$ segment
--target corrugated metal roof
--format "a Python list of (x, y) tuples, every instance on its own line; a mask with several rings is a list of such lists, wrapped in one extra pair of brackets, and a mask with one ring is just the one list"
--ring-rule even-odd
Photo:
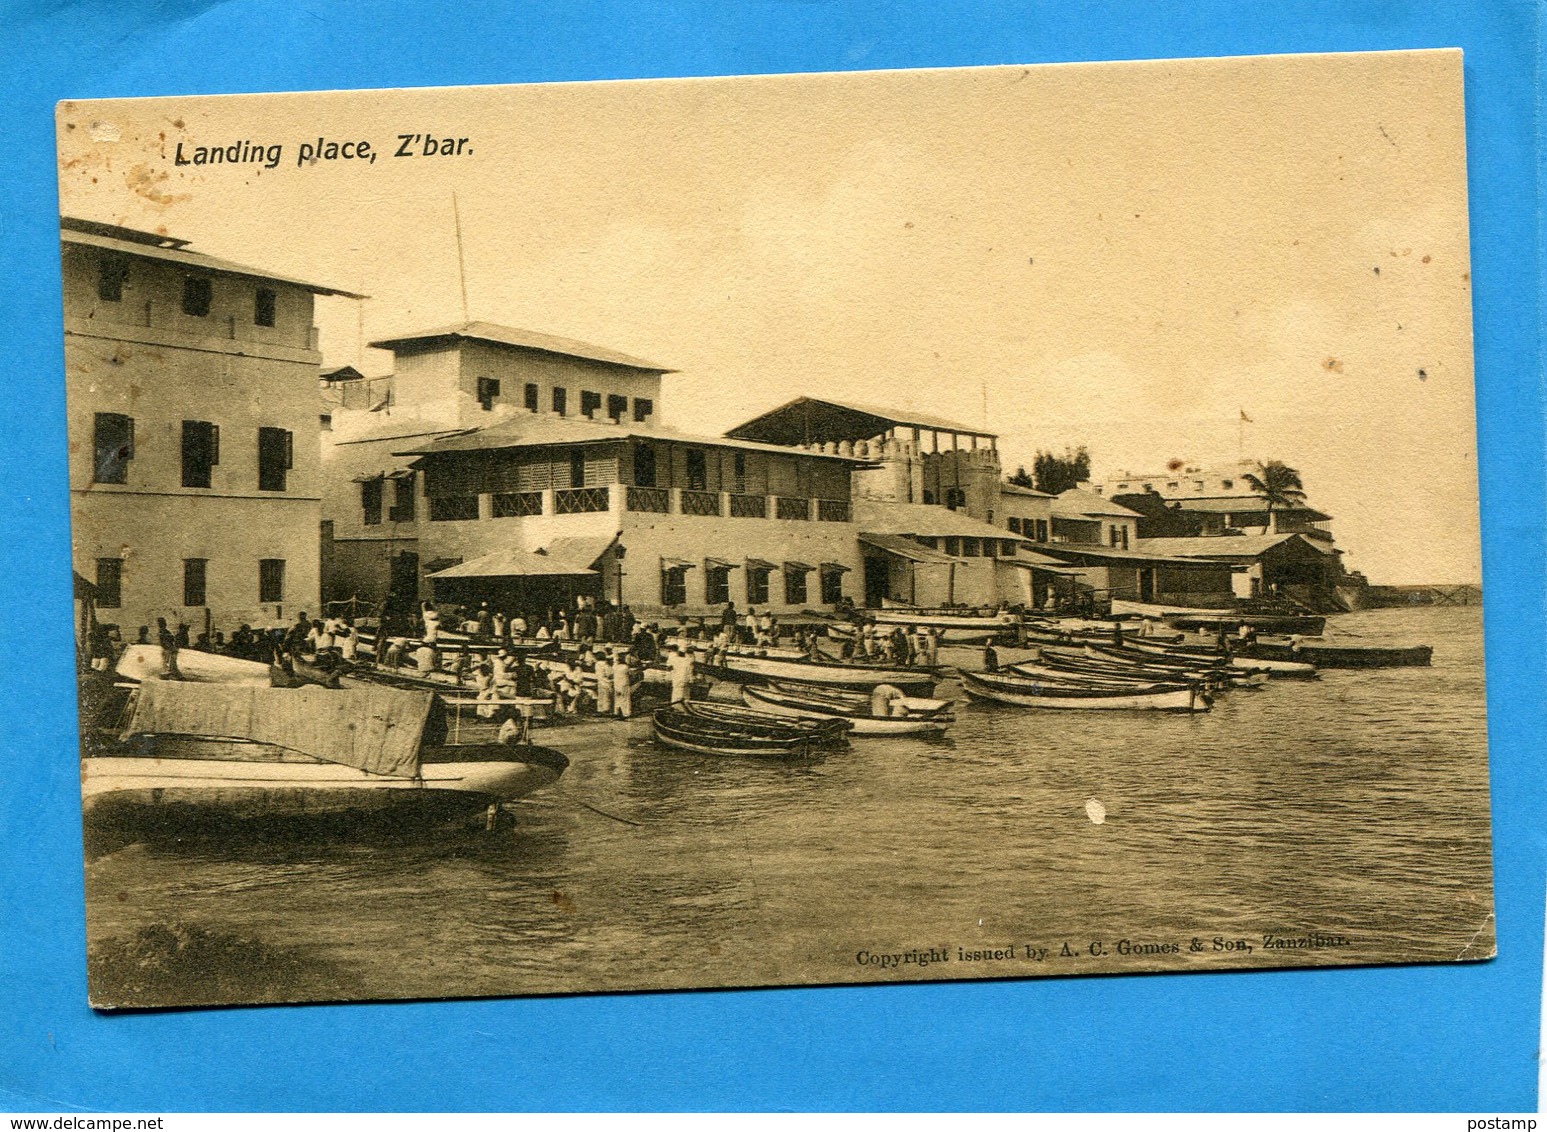
[[(1126, 566), (1162, 565), (1180, 568), (1202, 569), (1206, 568), (1219, 569), (1233, 564), (1228, 562), (1207, 560), (1166, 553), (1152, 549), (1123, 550), (1093, 545), (1038, 544), (1038, 552), (1065, 562), (1079, 562), (1097, 565), (1114, 564)], [(1143, 544), (1173, 540), (1138, 540)]]
[(658, 428), (649, 428), (549, 415), (530, 414), (507, 419), (500, 423), (442, 438), (393, 455), (427, 455), (452, 452), (493, 450), (505, 448), (567, 446), (618, 440), (654, 440), (695, 445), (767, 452), (782, 455), (839, 461), (853, 466), (867, 466), (869, 462), (849, 457), (790, 449), (786, 447), (723, 437), (704, 437)]
[(935, 505), (886, 502), (857, 498), (852, 501), (854, 520), (863, 531), (909, 535), (993, 538), (1021, 542), (1021, 537), (1013, 532), (981, 521), (966, 514)]
[[(993, 432), (928, 414), (897, 410), (892, 408), (801, 396), (727, 431), (727, 435), (752, 439), (777, 436), (785, 438), (774, 443), (797, 443), (805, 439), (809, 423), (824, 424), (831, 427), (819, 428), (810, 437), (816, 440), (839, 439), (867, 439), (893, 426), (914, 427), (982, 437), (997, 437)], [(826, 414), (826, 421), (808, 423), (807, 414)], [(855, 427), (846, 429), (842, 426), (846, 414)], [(824, 434), (845, 432), (847, 437)]]
[(556, 576), (594, 575), (596, 571), (587, 566), (578, 565), (577, 560), (514, 548), (504, 548), (430, 574), (435, 579), (491, 577)]
[(955, 559), (948, 555), (921, 545), (903, 536), (880, 533), (862, 532), (857, 536), (862, 543), (917, 563), (925, 564), (948, 565), (954, 563)]
[(1114, 517), (1139, 518), (1144, 517), (1138, 512), (1109, 500), (1094, 492), (1076, 488), (1072, 488), (1056, 496), (1053, 508), (1053, 516), (1066, 518), (1095, 517)]
[(101, 248), (126, 255), (158, 260), (217, 274), (232, 275), (297, 286), (317, 294), (363, 299), (369, 296), (285, 276), (270, 271), (187, 250), (184, 246), (161, 246), (137, 240), (125, 239), (63, 227), (60, 238), (66, 243)]
[(1006, 481), (1001, 483), (1000, 488), (1002, 493), (1052, 499), (1057, 497), (1052, 493), (1045, 492)]
[(442, 327), (379, 339), (368, 344), (377, 348), (392, 349), (405, 344), (430, 342), (439, 339), (468, 339), (524, 348), (663, 374), (677, 371), (612, 349), (564, 337), (476, 320)]
[(1138, 540), (1141, 547), (1165, 554), (1194, 558), (1210, 558), (1223, 560), (1242, 561), (1254, 558), (1275, 547), (1291, 540), (1297, 540), (1328, 556), (1336, 552), (1330, 544), (1324, 546), (1297, 533), (1273, 535), (1226, 535), (1191, 537), (1147, 538)]
[[(1164, 497), (1169, 509), (1179, 508), (1184, 511), (1219, 513), (1237, 512), (1241, 513), (1267, 511), (1267, 501), (1259, 495), (1226, 497)], [(1316, 521), (1327, 520), (1333, 518), (1303, 503), (1288, 506), (1276, 505), (1273, 511), (1291, 513)]]

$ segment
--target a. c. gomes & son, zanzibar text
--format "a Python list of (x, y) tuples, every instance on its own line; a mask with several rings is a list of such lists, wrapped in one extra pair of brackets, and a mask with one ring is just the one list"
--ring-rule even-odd
[[(910, 966), (922, 969), (932, 965), (952, 962), (967, 963), (1019, 960), (1042, 962), (1052, 959), (1088, 957), (1103, 958), (1113, 955), (1124, 957), (1146, 957), (1183, 954), (1183, 946), (1175, 942), (1137, 942), (1124, 938), (1111, 945), (1097, 940), (1084, 947), (1074, 947), (1066, 941), (1059, 950), (1027, 944), (985, 948), (970, 948), (946, 945), (892, 952), (863, 949), (855, 953), (855, 965), (897, 971)], [(1195, 936), (1185, 950), (1192, 953), (1211, 952), (1251, 954), (1258, 950), (1311, 950), (1352, 946), (1352, 941), (1342, 934), (1314, 932), (1290, 937), (1265, 932), (1258, 945), (1244, 939), (1228, 939), (1219, 935), (1203, 941)]]

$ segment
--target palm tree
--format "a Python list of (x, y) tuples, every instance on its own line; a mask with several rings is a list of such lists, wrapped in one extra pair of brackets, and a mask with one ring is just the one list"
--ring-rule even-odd
[(1273, 526), (1272, 514), (1275, 508), (1283, 509), (1303, 504), (1307, 497), (1298, 471), (1278, 460), (1270, 460), (1258, 465), (1258, 474), (1247, 473), (1243, 477), (1247, 484), (1266, 501), (1268, 518), (1267, 527), (1271, 530)]

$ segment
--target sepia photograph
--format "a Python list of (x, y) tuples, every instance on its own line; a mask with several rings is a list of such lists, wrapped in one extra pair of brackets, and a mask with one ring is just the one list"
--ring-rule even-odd
[(1462, 54), (1430, 51), (61, 102), (57, 130), (90, 1003), (108, 1009), (1487, 961), (1495, 951)]

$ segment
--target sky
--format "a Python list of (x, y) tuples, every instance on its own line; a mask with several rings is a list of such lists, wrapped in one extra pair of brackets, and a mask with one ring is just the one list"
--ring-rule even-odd
[[(998, 432), (1007, 474), (1042, 450), (1087, 445), (1095, 477), (1195, 463), (1280, 459), (1300, 470), (1313, 504), (1328, 512), (1348, 566), (1384, 584), (1477, 582), (1480, 578), (1461, 54), (1407, 52), (66, 103), (59, 108), (62, 212), (177, 235), (198, 250), (371, 296), (317, 301), (324, 363), (390, 373), (391, 356), (364, 343), (469, 317), (591, 341), (668, 366), (661, 423), (712, 435), (803, 393), (932, 413)], [(242, 141), (283, 146), (278, 164), (177, 165), (178, 152)], [(377, 158), (299, 163), (299, 144), (370, 140)], [(453, 156), (424, 156), (423, 137), (468, 139)], [(414, 157), (392, 156), (407, 133)]]

